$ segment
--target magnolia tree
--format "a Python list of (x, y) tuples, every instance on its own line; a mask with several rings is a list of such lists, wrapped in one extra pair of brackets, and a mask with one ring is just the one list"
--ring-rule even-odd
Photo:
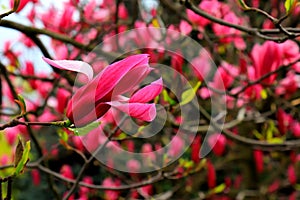
[(0, 32), (6, 29), (18, 34), (17, 38), (11, 39), (1, 32), (0, 91), (0, 198), (8, 199), (153, 199), (299, 199), (300, 139), (300, 82), (299, 25), (300, 9), (298, 0), (274, 0), (270, 1), (248, 0), (201, 0), (102, 0), (50, 2), (35, 0), (11, 0), (3, 3), (0, 15)]

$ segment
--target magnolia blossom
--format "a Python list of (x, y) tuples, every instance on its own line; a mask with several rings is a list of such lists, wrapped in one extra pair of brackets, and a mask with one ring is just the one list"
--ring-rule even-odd
[[(270, 72), (276, 70), (280, 66), (281, 62), (281, 54), (280, 47), (277, 43), (270, 41), (268, 41), (261, 45), (256, 44), (253, 48), (251, 54), (251, 55), (253, 62), (253, 66), (255, 70), (255, 80), (260, 78)], [(276, 78), (276, 74), (272, 74), (272, 75), (262, 80), (262, 83), (267, 84), (272, 84)]]
[(297, 177), (295, 169), (293, 165), (292, 164), (290, 165), (289, 166), (287, 170), (288, 179), (290, 183), (291, 184), (293, 185), (297, 183)]
[(216, 185), (216, 179), (217, 179), (216, 175), (216, 171), (214, 166), (210, 160), (207, 160), (207, 177), (208, 187), (210, 188), (214, 188)]
[(264, 156), (262, 151), (258, 150), (254, 150), (253, 154), (255, 163), (256, 170), (258, 173), (262, 173), (264, 169), (264, 165), (263, 156)]
[[(30, 0), (22, 0), (18, 1), (20, 2), (18, 6), (16, 11), (17, 13), (21, 11), (30, 1)], [(15, 5), (14, 5), (16, 1), (12, 0), (10, 0), (10, 5), (12, 9)], [(36, 1), (31, 0), (31, 1), (35, 3)]]
[(70, 121), (78, 127), (84, 126), (100, 118), (112, 107), (124, 112), (130, 116), (145, 121), (152, 121), (156, 115), (155, 103), (147, 103), (155, 98), (162, 90), (162, 80), (161, 78), (153, 82), (149, 85), (137, 91), (129, 98), (121, 95), (133, 91), (138, 85), (149, 73), (153, 69), (148, 66), (149, 59), (147, 54), (140, 54), (131, 56), (110, 65), (100, 72), (96, 77), (92, 78), (93, 74), (91, 66), (84, 62), (67, 60), (51, 60), (47, 58), (44, 58), (45, 61), (55, 67), (83, 73), (89, 78), (88, 83), (77, 90), (69, 102), (66, 111), (66, 115)]
[(225, 136), (219, 133), (215, 133), (211, 135), (210, 136), (208, 139), (208, 143), (212, 149), (213, 152), (218, 156), (220, 156), (224, 154), (226, 146), (227, 140)]
[[(102, 186), (107, 187), (113, 187), (113, 188), (117, 187), (121, 185), (121, 183), (119, 179), (113, 179), (109, 177), (107, 178), (103, 181)], [(105, 195), (105, 199), (110, 200), (117, 200), (119, 198), (120, 192), (121, 191), (107, 190), (106, 190), (104, 191)]]

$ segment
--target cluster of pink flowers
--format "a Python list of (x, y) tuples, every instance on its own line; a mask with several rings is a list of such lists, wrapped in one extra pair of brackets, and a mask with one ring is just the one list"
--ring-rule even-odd
[[(72, 88), (70, 81), (53, 72), (42, 73), (31, 59), (18, 59), (26, 56), (9, 41), (5, 42), (3, 48), (3, 61), (7, 66), (8, 75), (17, 94), (25, 94), (26, 111), (29, 121), (42, 122), (49, 122), (67, 119), (79, 129), (96, 121), (101, 122), (97, 128), (82, 136), (76, 136), (64, 127), (58, 129), (68, 135), (64, 142), (61, 135), (60, 141), (65, 147), (69, 145), (82, 152), (93, 152), (107, 141), (107, 129), (117, 128), (122, 113), (136, 119), (137, 124), (145, 124), (154, 120), (157, 116), (155, 103), (159, 102), (168, 108), (168, 116), (173, 123), (168, 124), (169, 132), (160, 131), (163, 141), (155, 140), (141, 144), (132, 140), (110, 141), (106, 146), (113, 155), (117, 155), (122, 148), (129, 152), (146, 153), (142, 160), (131, 158), (123, 163), (132, 178), (138, 181), (144, 180), (138, 173), (146, 164), (152, 164), (161, 157), (166, 160), (180, 156), (185, 149), (186, 141), (177, 134), (177, 124), (185, 123), (185, 119), (177, 116), (176, 105), (180, 105), (181, 96), (175, 98), (168, 88), (164, 89), (162, 77), (141, 88), (144, 79), (151, 73), (157, 73), (155, 67), (150, 67), (149, 63), (164, 63), (186, 78), (191, 79), (191, 83), (201, 83), (196, 93), (199, 102), (204, 105), (212, 98), (225, 100), (228, 113), (226, 120), (234, 120), (240, 108), (245, 110), (245, 116), (256, 122), (256, 116), (264, 121), (253, 125), (253, 130), (244, 130), (243, 122), (229, 130), (234, 133), (266, 142), (281, 142), (300, 137), (299, 111), (292, 105), (299, 105), (300, 71), (300, 60), (299, 44), (291, 39), (281, 43), (265, 41), (251, 45), (246, 35), (237, 29), (212, 22), (188, 9), (183, 14), (188, 20), (180, 19), (177, 24), (165, 25), (159, 22), (161, 14), (159, 10), (151, 10), (152, 21), (147, 23), (139, 19), (131, 23), (131, 16), (125, 1), (119, 1), (118, 7), (114, 0), (104, 1), (91, 0), (85, 2), (77, 0), (64, 1), (62, 10), (52, 5), (46, 10), (40, 9), (44, 2), (36, 0), (21, 0), (16, 13), (25, 14), (32, 26), (40, 26), (62, 38), (69, 38), (70, 45), (58, 40), (51, 39), (48, 47), (52, 49), (53, 59), (43, 58), (45, 62), (61, 72), (65, 70), (79, 72), (76, 78), (79, 84)], [(207, 144), (212, 151), (206, 160), (199, 157), (205, 136), (199, 131), (184, 155), (175, 168), (178, 172), (175, 177), (180, 177), (193, 168), (201, 165), (206, 173), (208, 193), (212, 192), (221, 182), (225, 184), (225, 192), (232, 187), (240, 190), (244, 178), (243, 173), (218, 177), (218, 168), (214, 161), (219, 160), (228, 155), (235, 155), (235, 143), (220, 132), (207, 133)], [(242, 11), (225, 1), (211, 0), (202, 0), (197, 6), (201, 10), (217, 18), (236, 25), (248, 26), (252, 23)], [(79, 46), (96, 47), (99, 40), (105, 52), (132, 51), (132, 46), (141, 47), (136, 54), (110, 64), (105, 60), (97, 60), (96, 52), (84, 56)], [(185, 60), (186, 49), (182, 48), (170, 52), (165, 48), (175, 43), (181, 34), (192, 37), (206, 47), (196, 52), (190, 63)], [(253, 171), (259, 176), (269, 171), (272, 166), (269, 160), (273, 156), (259, 149), (255, 149), (249, 154), (253, 162)], [(7, 114), (18, 115), (14, 94), (9, 85), (1, 76), (1, 94), (5, 94), (0, 106), (12, 112)], [(300, 156), (293, 151), (288, 161), (284, 160), (285, 165), (286, 179), (291, 186), (297, 186), (297, 168)], [(8, 146), (15, 147), (19, 133), (26, 139), (30, 137), (25, 126), (18, 126), (4, 129), (5, 142)], [(83, 177), (82, 181), (91, 184), (98, 182), (106, 187), (121, 187), (121, 179), (104, 175), (101, 181), (89, 176)], [(150, 198), (156, 188), (151, 184), (130, 191), (127, 195), (134, 199), (141, 197)], [(273, 0), (269, 2), (270, 14), (275, 17), (280, 17), (285, 12), (284, 3)], [(80, 186), (78, 192), (69, 199), (88, 199), (96, 192), (86, 187)], [(76, 179), (73, 166), (63, 163), (59, 172), (66, 179)], [(101, 196), (105, 199), (119, 199), (122, 195), (120, 191), (112, 190), (104, 190)], [(30, 50), (36, 48), (36, 44), (24, 34), (17, 41)], [(59, 156), (59, 149), (54, 145), (50, 149), (46, 147), (41, 150), (51, 159)], [(14, 148), (11, 152), (0, 156), (0, 163), (4, 165), (12, 163), (14, 155)], [(280, 188), (281, 180), (275, 179), (267, 186), (269, 194), (275, 192)], [(42, 181), (40, 172), (34, 168), (31, 173), (34, 185), (39, 185)], [(168, 135), (172, 143), (165, 156), (155, 152), (165, 145)], [(125, 37), (121, 34), (114, 42), (110, 38), (115, 35), (131, 29), (133, 27), (137, 29)], [(117, 164), (112, 157), (106, 162), (108, 169), (113, 169)], [(265, 28), (275, 28), (274, 24), (268, 19), (260, 25)], [(264, 3), (259, 0), (247, 1), (252, 6), (259, 8)], [(116, 140), (125, 134), (119, 129), (113, 136)], [(32, 126), (32, 130), (38, 133), (43, 131), (42, 126)], [(10, 121), (11, 115), (1, 115), (1, 121)], [(158, 26), (165, 29), (161, 33), (150, 30)], [(183, 81), (174, 74), (169, 82)], [(291, 16), (299, 15), (300, 7), (292, 11)], [(217, 67), (213, 67), (211, 57), (216, 59)], [(163, 37), (164, 44), (155, 43)], [(266, 117), (259, 114), (268, 109)], [(9, 1), (13, 9), (15, 0)], [(188, 178), (187, 187), (193, 184)], [(64, 71), (73, 78), (74, 74)], [(53, 81), (58, 83), (53, 89)], [(176, 88), (183, 92), (185, 88)], [(19, 80), (26, 80), (25, 85)], [(203, 119), (200, 123), (208, 123)]]

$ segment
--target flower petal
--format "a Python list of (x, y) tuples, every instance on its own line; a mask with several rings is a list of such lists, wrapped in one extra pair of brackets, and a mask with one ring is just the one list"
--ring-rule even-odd
[(129, 102), (131, 103), (135, 102), (144, 103), (148, 102), (152, 100), (161, 93), (163, 87), (163, 83), (162, 78), (159, 79), (153, 82), (149, 85), (139, 90), (130, 98)]
[(82, 61), (74, 60), (52, 60), (48, 58), (43, 57), (42, 59), (46, 62), (54, 67), (61, 69), (73, 71), (78, 72), (85, 74), (88, 78), (89, 81), (93, 79), (93, 70), (91, 66), (87, 63)]
[(155, 105), (154, 103), (150, 104), (140, 103), (131, 103), (125, 104), (118, 102), (110, 102), (111, 106), (118, 109), (132, 117), (148, 122), (153, 121), (156, 116), (156, 110)]
[[(68, 119), (69, 117), (70, 121), (74, 123), (76, 127), (82, 127), (90, 123), (95, 121), (100, 118), (109, 110), (111, 106), (108, 104), (104, 103), (100, 103), (96, 105), (94, 109), (90, 109), (86, 111), (86, 107), (82, 106), (83, 107), (73, 107), (73, 109), (69, 114)], [(85, 112), (84, 114), (82, 113)]]
[[(113, 90), (123, 77), (131, 70), (137, 67), (140, 68), (138, 67), (150, 68), (148, 64), (149, 58), (150, 57), (146, 54), (138, 54), (140, 55), (136, 55), (130, 56), (120, 61), (116, 62), (112, 64), (107, 67), (96, 76), (90, 84), (97, 85), (96, 100), (96, 101), (107, 95), (109, 93), (113, 91)], [(115, 90), (113, 95), (117, 95), (125, 91), (122, 91), (118, 90), (118, 94)], [(133, 79), (140, 78), (138, 77), (130, 77)]]
[(134, 68), (127, 73), (119, 82), (116, 86), (113, 91), (113, 96), (120, 94), (123, 94), (127, 92), (133, 92), (135, 87), (148, 75), (153, 68), (150, 68), (149, 65), (145, 65), (143, 66), (139, 66)]

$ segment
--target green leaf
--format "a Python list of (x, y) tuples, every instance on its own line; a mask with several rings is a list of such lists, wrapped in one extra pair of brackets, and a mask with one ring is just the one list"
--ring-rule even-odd
[(226, 188), (226, 184), (224, 183), (221, 184), (217, 186), (211, 190), (210, 190), (209, 194), (215, 194), (223, 192)]
[(253, 133), (256, 138), (260, 140), (264, 139), (263, 138), (263, 135), (256, 130), (253, 130)]
[(18, 136), (18, 142), (15, 152), (14, 162), (14, 166), (16, 167), (22, 158), (24, 150), (24, 146), (20, 136)]
[(68, 140), (68, 136), (67, 132), (62, 129), (59, 129), (58, 131), (58, 135), (62, 141), (63, 140), (65, 142), (69, 141)]
[(300, 184), (296, 184), (294, 185), (295, 189), (299, 191), (300, 189)]
[(192, 101), (196, 94), (196, 92), (200, 86), (201, 84), (201, 82), (197, 82), (197, 83), (194, 87), (187, 90), (183, 92), (181, 96), (181, 100), (180, 105), (182, 106), (187, 104)]
[(121, 133), (117, 136), (117, 139), (122, 140), (128, 137), (126, 133), (123, 132)]
[(244, 1), (245, 0), (238, 0), (239, 5), (244, 9), (246, 10), (249, 9), (249, 8)]
[(194, 162), (190, 160), (191, 161), (186, 161), (184, 164), (184, 168), (188, 169), (194, 166)]
[(30, 141), (27, 141), (24, 150), (23, 148), (22, 156), (19, 162), (18, 162), (16, 167), (15, 168), (15, 174), (16, 176), (22, 173), (25, 166), (29, 159), (29, 154), (31, 146), (30, 145)]
[(20, 95), (18, 95), (18, 100), (15, 100), (16, 103), (20, 106), (21, 110), (21, 114), (25, 114), (26, 112), (26, 104), (24, 98)]
[(272, 138), (268, 140), (268, 143), (277, 144), (281, 144), (285, 141), (284, 140), (283, 138)]
[(99, 126), (101, 123), (97, 121), (93, 122), (83, 127), (77, 128), (69, 128), (69, 130), (73, 131), (75, 135), (79, 136), (83, 136), (87, 134), (98, 127), (99, 127)]
[(284, 5), (286, 10), (286, 13), (290, 13), (292, 9), (295, 5), (296, 4), (296, 0), (286, 0)]
[(267, 92), (264, 88), (261, 92), (261, 96), (263, 100), (264, 99), (265, 100), (268, 96)]
[(162, 93), (163, 95), (164, 101), (166, 101), (171, 105), (175, 105), (176, 103), (176, 101), (171, 98), (166, 90), (164, 89)]

